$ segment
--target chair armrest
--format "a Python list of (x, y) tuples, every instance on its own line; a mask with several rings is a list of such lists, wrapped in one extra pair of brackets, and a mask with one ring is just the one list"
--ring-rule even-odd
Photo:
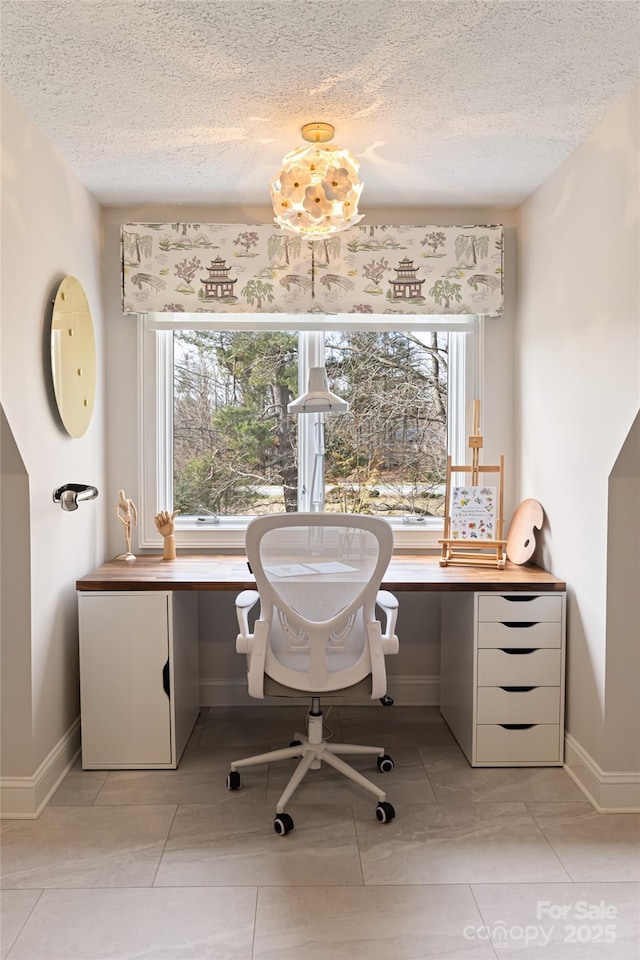
[(255, 590), (244, 590), (236, 597), (235, 604), (239, 628), (239, 632), (236, 643), (236, 649), (238, 653), (249, 653), (250, 647), (250, 640), (252, 636), (249, 627), (248, 617), (250, 611), (255, 605), (259, 599), (259, 593)]
[(259, 593), (255, 590), (246, 590), (239, 593), (235, 601), (236, 611), (240, 631), (236, 640), (236, 651), (247, 655), (247, 678), (249, 695), (260, 699), (264, 698), (264, 671), (269, 625), (266, 621), (258, 619), (255, 623), (254, 632), (250, 632), (248, 618), (251, 610), (259, 600)]
[(263, 620), (257, 620), (255, 626), (254, 633), (251, 638), (252, 642), (247, 659), (247, 672), (248, 692), (251, 697), (260, 699), (264, 698), (264, 672), (268, 637), (270, 624)]
[(369, 651), (371, 666), (371, 699), (379, 699), (385, 695), (387, 691), (384, 644), (381, 632), (381, 626), (379, 620), (374, 620), (367, 623), (367, 628)]
[(397, 654), (399, 650), (399, 643), (398, 638), (395, 633), (399, 604), (397, 598), (391, 592), (382, 590), (377, 593), (376, 602), (385, 617), (384, 628), (382, 635), (382, 644), (384, 654)]
[(258, 590), (250, 589), (249, 590), (245, 590), (238, 594), (235, 600), (236, 608), (249, 609), (256, 603), (259, 598)]

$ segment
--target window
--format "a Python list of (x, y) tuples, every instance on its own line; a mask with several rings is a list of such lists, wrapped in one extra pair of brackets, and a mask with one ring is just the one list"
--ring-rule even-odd
[[(158, 545), (152, 518), (159, 509), (180, 510), (176, 525), (178, 545), (188, 547), (241, 546), (247, 520), (258, 513), (314, 509), (322, 494), (326, 511), (366, 512), (386, 517), (395, 525), (397, 544), (416, 545), (435, 539), (441, 529), (447, 448), (460, 457), (465, 441), (464, 398), (478, 322), (470, 318), (384, 318), (386, 325), (348, 318), (332, 326), (305, 318), (310, 329), (295, 330), (296, 317), (251, 320), (221, 315), (209, 320), (165, 317), (142, 320), (143, 389), (141, 395), (142, 455), (141, 546)], [(350, 402), (348, 414), (289, 416), (286, 404), (306, 388), (309, 367), (325, 364), (331, 390)]]

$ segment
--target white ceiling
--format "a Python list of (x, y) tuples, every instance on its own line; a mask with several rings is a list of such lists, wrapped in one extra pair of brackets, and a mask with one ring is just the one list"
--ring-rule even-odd
[(269, 204), (268, 181), (278, 170), (282, 155), (302, 143), (298, 132), (305, 121), (324, 120), (336, 125), (336, 142), (349, 148), (360, 160), (364, 190), (360, 207), (387, 205), (514, 205), (522, 201), (578, 146), (609, 110), (629, 92), (639, 80), (640, 8), (639, 0), (497, 0), (141, 0), (0, 0), (2, 80), (101, 203), (184, 202), (238, 205)]

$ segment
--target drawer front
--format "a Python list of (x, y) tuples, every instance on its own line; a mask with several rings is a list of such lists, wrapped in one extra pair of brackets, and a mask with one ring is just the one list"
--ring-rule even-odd
[(482, 649), (477, 652), (478, 659), (477, 682), (479, 686), (556, 686), (560, 685), (561, 669), (561, 649), (546, 649), (520, 650), (512, 653), (502, 649)]
[(562, 641), (562, 627), (560, 622), (550, 622), (512, 621), (507, 623), (497, 622), (482, 622), (478, 624), (478, 646), (492, 648), (560, 648)]
[(493, 596), (483, 595), (478, 598), (478, 621), (509, 622), (539, 622), (543, 621), (560, 622), (562, 617), (562, 596), (531, 596), (526, 594), (508, 596), (497, 595)]
[(557, 763), (560, 759), (560, 729), (558, 724), (539, 724), (522, 728), (510, 729), (503, 726), (486, 724), (477, 726), (476, 762), (546, 763)]
[(477, 724), (520, 723), (549, 724), (558, 724), (560, 716), (560, 687), (542, 686), (529, 688), (479, 687), (477, 693)]

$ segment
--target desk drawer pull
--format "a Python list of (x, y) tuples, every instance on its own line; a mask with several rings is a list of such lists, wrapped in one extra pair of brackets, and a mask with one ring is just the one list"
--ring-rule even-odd
[(522, 693), (529, 692), (537, 688), (534, 686), (502, 686), (499, 688), (508, 693)]
[(501, 647), (500, 650), (505, 653), (511, 655), (527, 655), (535, 652), (536, 648), (507, 648)]
[(166, 695), (170, 700), (170, 665), (168, 659), (163, 668), (162, 673), (163, 688)]
[(517, 730), (530, 729), (537, 725), (532, 723), (503, 723), (498, 725), (504, 729), (509, 730)]
[(534, 626), (538, 622), (536, 621), (527, 622), (523, 621), (501, 621), (502, 625), (506, 627), (511, 629), (516, 628), (520, 629), (521, 628), (526, 629)]

